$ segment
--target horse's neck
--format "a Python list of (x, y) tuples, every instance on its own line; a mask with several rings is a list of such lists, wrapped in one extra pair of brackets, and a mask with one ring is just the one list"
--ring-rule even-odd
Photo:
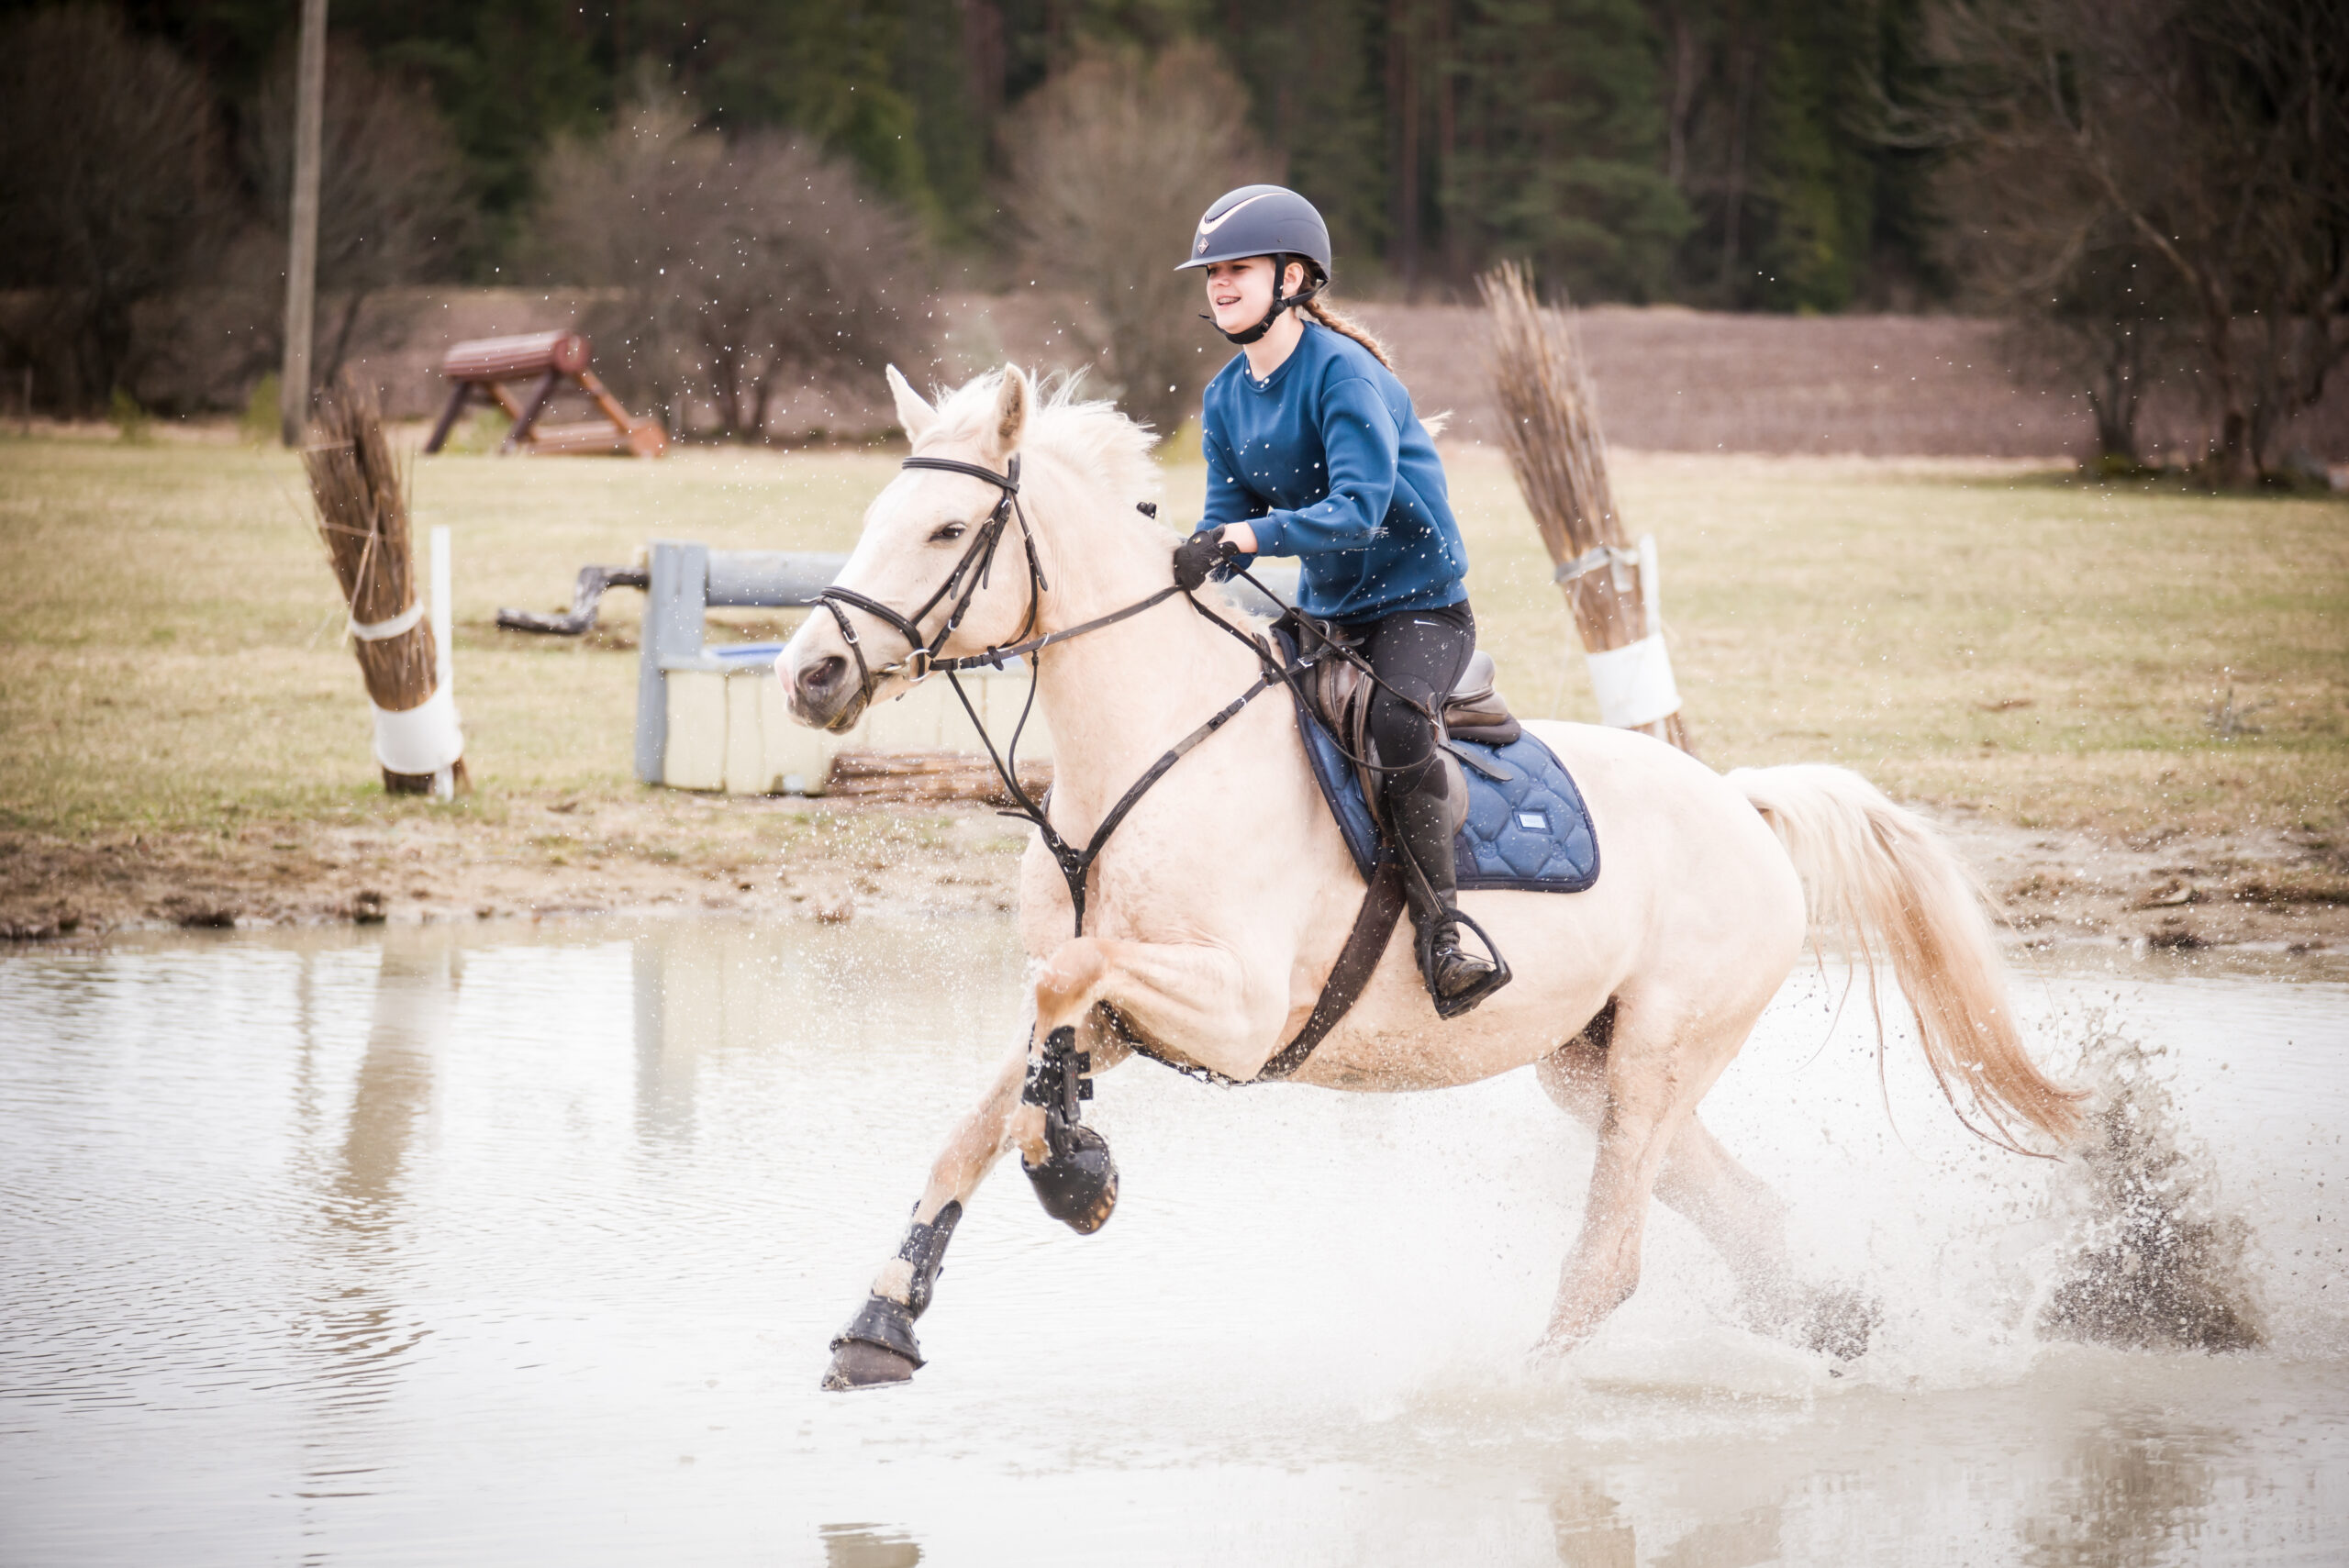
[[(1125, 621), (1055, 644), (1037, 658), (1037, 695), (1053, 738), (1055, 798), (1084, 817), (1098, 817), (1156, 758), (1248, 686), (1260, 668), (1239, 641), (1210, 624), (1178, 595)], [(1081, 515), (1073, 529), (1061, 532), (1049, 572), (1052, 586), (1041, 624), (1046, 630), (1066, 629), (1135, 604), (1167, 586), (1167, 546), (1152, 531), (1119, 527), (1085, 534)]]

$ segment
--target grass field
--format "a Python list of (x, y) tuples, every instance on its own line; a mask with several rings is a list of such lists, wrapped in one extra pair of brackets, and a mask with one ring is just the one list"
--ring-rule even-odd
[[(1702, 755), (1718, 766), (1815, 759), (1857, 766), (1899, 797), (1983, 809), (2011, 822), (2143, 834), (2256, 824), (2330, 838), (2349, 816), (2349, 506), (2326, 499), (2215, 499), (2167, 490), (2098, 487), (1995, 465), (1618, 454), (1618, 490), (1633, 528), (1658, 535), (1679, 681)], [(382, 796), (369, 756), (367, 710), (294, 459), (221, 441), (0, 437), (0, 824), (43, 834), (202, 829), (281, 818), (429, 811)], [(482, 817), (519, 797), (629, 797), (637, 595), (611, 595), (605, 635), (585, 645), (498, 632), (498, 606), (557, 606), (580, 564), (626, 562), (643, 540), (668, 536), (733, 547), (848, 549), (865, 502), (895, 469), (885, 452), (696, 450), (654, 463), (448, 456), (417, 462), (417, 522), (453, 528), (459, 609), (457, 682)], [(1473, 597), (1510, 699), (1522, 713), (1595, 717), (1547, 562), (1497, 453), (1466, 446), (1446, 455), (1474, 562)], [(1202, 470), (1170, 465), (1167, 517), (1197, 515)]]

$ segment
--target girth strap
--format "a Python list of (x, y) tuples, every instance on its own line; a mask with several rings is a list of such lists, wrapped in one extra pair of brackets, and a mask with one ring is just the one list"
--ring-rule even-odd
[(1267, 1061), (1253, 1079), (1233, 1079), (1207, 1067), (1169, 1058), (1142, 1038), (1113, 1006), (1101, 1002), (1096, 1009), (1108, 1028), (1134, 1051), (1191, 1077), (1233, 1086), (1286, 1080), (1300, 1069), (1317, 1047), (1356, 1004), (1380, 963), (1407, 904), (1398, 864), (1390, 857), (1381, 861), (1373, 874), (1353, 926), (1311, 1013), (1297, 1036)]
[(1299, 1069), (1322, 1040), (1346, 1016), (1370, 981), (1385, 953), (1406, 904), (1403, 881), (1392, 853), (1380, 861), (1370, 882), (1353, 927), (1313, 1010), (1300, 1032), (1260, 1070), (1258, 1081), (1286, 1079)]

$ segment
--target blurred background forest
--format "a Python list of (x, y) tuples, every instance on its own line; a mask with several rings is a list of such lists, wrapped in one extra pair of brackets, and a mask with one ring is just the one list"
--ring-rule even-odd
[[(2343, 456), (2337, 367), (2349, 350), (2349, 36), (2327, 0), (1308, 0), (1275, 7), (1190, 0), (333, 0), (319, 258), (321, 380), (351, 363), (412, 380), (449, 335), (580, 323), (609, 379), (684, 434), (763, 439), (857, 428), (882, 359), (957, 374), (1008, 350), (1094, 370), (1139, 415), (1172, 429), (1223, 353), (1193, 320), (1192, 283), (1167, 271), (1204, 202), (1244, 179), (1283, 179), (1320, 205), (1337, 241), (1340, 292), (1426, 352), (1408, 367), (1441, 378), (1462, 351), (1450, 317), (1494, 261), (1525, 259), (1553, 298), (1786, 317), (1923, 316), (1986, 324), (1971, 336), (1915, 339), (2079, 417), (2076, 454), (2115, 473), (2165, 460), (2222, 483), (2288, 483)], [(150, 0), (61, 7), (7, 1), (0, 29), (0, 399), (55, 414), (239, 408), (279, 361), (295, 5), (287, 0)]]

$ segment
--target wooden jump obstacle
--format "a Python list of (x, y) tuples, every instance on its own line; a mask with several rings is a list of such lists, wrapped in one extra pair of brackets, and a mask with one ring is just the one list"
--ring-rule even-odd
[[(499, 450), (542, 454), (629, 452), (639, 457), (658, 457), (665, 451), (666, 436), (659, 422), (631, 417), (588, 367), (588, 340), (574, 331), (555, 331), (460, 342), (451, 347), (442, 363), (443, 373), (455, 384), (424, 450), (438, 453), (476, 391), (502, 408), (514, 422)], [(570, 382), (593, 403), (603, 417), (560, 425), (540, 425), (540, 418), (564, 381)], [(518, 400), (507, 383), (530, 382), (527, 395)]]
[[(644, 591), (634, 751), (636, 777), (647, 784), (732, 794), (821, 795), (835, 786), (834, 759), (848, 752), (866, 780), (887, 772), (915, 773), (955, 755), (984, 768), (969, 717), (947, 680), (924, 681), (872, 707), (845, 734), (809, 729), (792, 719), (774, 668), (780, 643), (712, 643), (706, 639), (707, 613), (714, 608), (809, 609), (846, 565), (846, 554), (714, 550), (697, 541), (654, 540), (638, 567), (587, 566), (580, 571), (570, 614), (548, 616), (503, 607), (496, 616), (502, 628), (548, 635), (581, 636), (595, 626), (600, 597), (611, 586)], [(1012, 659), (1003, 670), (964, 673), (965, 693), (998, 746), (1007, 743), (1027, 703), (1030, 674), (1025, 661)], [(1275, 614), (1295, 601), (1297, 568), (1285, 563), (1255, 570), (1277, 598), (1263, 602), (1242, 583), (1234, 591), (1252, 609)], [(1053, 741), (1041, 710), (1030, 714), (1019, 750), (1023, 762), (1050, 761)]]

